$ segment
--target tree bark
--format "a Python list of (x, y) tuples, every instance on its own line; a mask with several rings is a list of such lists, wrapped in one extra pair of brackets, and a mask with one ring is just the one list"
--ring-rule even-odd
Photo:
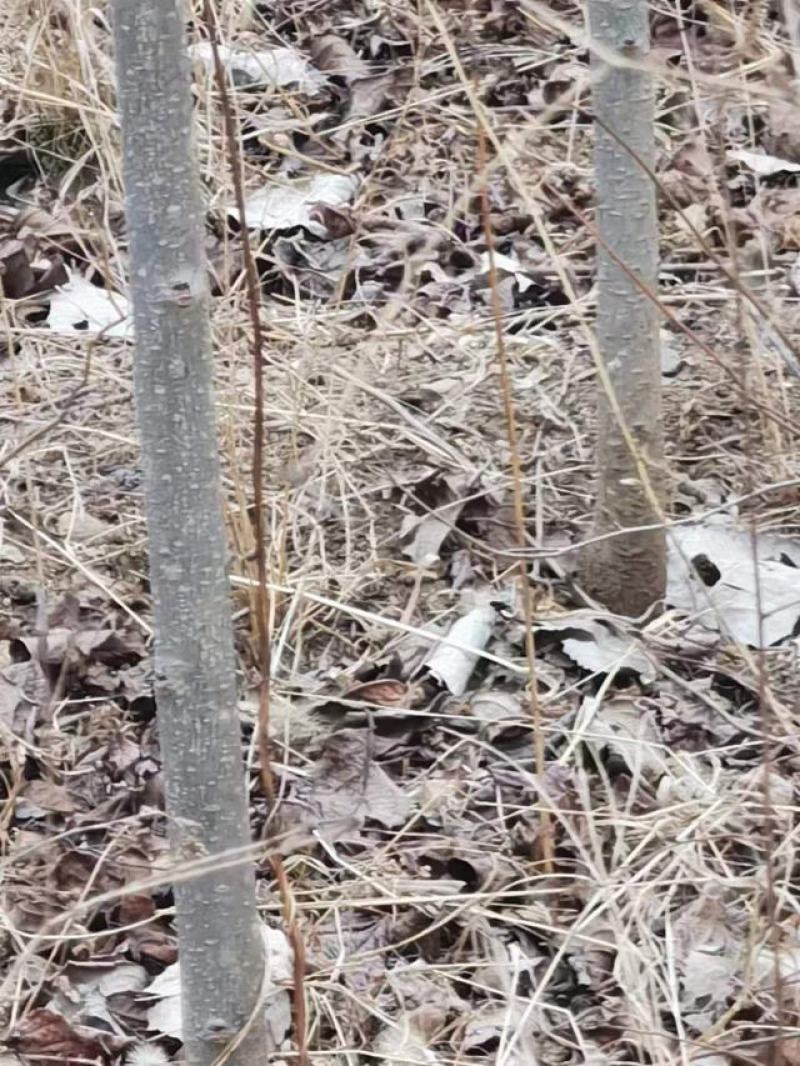
[[(648, 496), (630, 442), (643, 460), (655, 498), (663, 511), (664, 488), (659, 329), (657, 308), (621, 266), (620, 262), (654, 294), (658, 287), (658, 235), (654, 184), (637, 159), (654, 170), (654, 89), (652, 75), (644, 70), (615, 66), (594, 55), (593, 103), (597, 119), (595, 161), (598, 230), (597, 333), (601, 360), (605, 366), (618, 409), (610, 401), (602, 382), (598, 382), (597, 498), (594, 534), (601, 536), (621, 529), (658, 523), (661, 517)], [(665, 532), (659, 530), (621, 535), (591, 546), (584, 559), (584, 581), (588, 589), (612, 610), (627, 615), (641, 614), (665, 593)], [(633, 63), (644, 63), (649, 51), (648, 4), (645, 0), (589, 0), (589, 23), (593, 41)], [(627, 427), (629, 442), (620, 424)]]
[[(151, 581), (155, 613), (155, 661), (159, 730), (167, 784), (167, 811), (178, 860), (201, 858), (251, 844), (237, 708), (235, 661), (214, 415), (207, 269), (203, 250), (204, 218), (193, 148), (193, 122), (184, 15), (180, 0), (114, 0), (113, 12), (135, 332), (135, 394), (146, 489)], [(183, 1027), (186, 1061), (194, 1066), (209, 1066), (248, 1021), (258, 1000), (263, 974), (263, 945), (257, 916), (252, 862), (220, 863), (213, 871), (175, 885), (183, 1002)], [(266, 1063), (267, 1043), (261, 1017), (228, 1062), (240, 1066)]]

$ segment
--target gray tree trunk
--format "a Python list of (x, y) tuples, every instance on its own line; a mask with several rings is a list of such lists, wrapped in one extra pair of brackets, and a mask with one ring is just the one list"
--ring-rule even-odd
[[(167, 784), (167, 810), (178, 860), (195, 859), (251, 844), (237, 709), (235, 665), (214, 417), (207, 272), (203, 249), (204, 218), (193, 148), (190, 72), (185, 43), (185, 14), (180, 0), (114, 0), (113, 13), (135, 331), (135, 396), (144, 470), (156, 636), (155, 659), (159, 730)], [(182, 984), (184, 1042), (187, 1061), (194, 1066), (209, 1066), (248, 1020), (259, 997), (263, 974), (263, 943), (258, 925), (252, 862), (221, 863), (212, 872), (174, 885)], [(260, 1018), (228, 1063), (252, 1066), (266, 1062), (266, 1032)]]
[[(620, 529), (658, 523), (659, 515), (643, 486), (641, 473), (630, 447), (631, 441), (644, 460), (654, 494), (662, 506), (664, 489), (659, 332), (657, 309), (615, 260), (614, 255), (655, 294), (657, 289), (658, 237), (654, 184), (634, 156), (654, 169), (654, 89), (652, 76), (645, 71), (615, 66), (594, 55), (593, 103), (597, 118), (595, 162), (598, 230), (607, 247), (598, 246), (598, 297), (597, 330), (600, 351), (619, 409), (615, 412), (602, 383), (598, 382), (597, 500), (595, 531), (598, 536)], [(615, 612), (632, 615), (641, 613), (663, 595), (665, 586), (665, 533), (661, 530), (619, 536), (590, 547), (584, 559), (584, 581), (589, 590)], [(648, 3), (644, 0), (589, 0), (589, 25), (593, 41), (631, 62), (645, 62), (649, 50)], [(629, 442), (619, 423), (627, 426)]]

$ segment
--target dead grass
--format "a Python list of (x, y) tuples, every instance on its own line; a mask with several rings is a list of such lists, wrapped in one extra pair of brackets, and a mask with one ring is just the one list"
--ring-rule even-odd
[[(544, 178), (583, 211), (591, 205), (590, 135), (580, 108), (582, 59), (574, 4), (431, 5), (278, 3), (267, 19), (226, 0), (220, 18), (229, 44), (304, 46), (327, 31), (348, 39), (376, 79), (359, 114), (346, 78), (320, 101), (287, 90), (241, 94), (250, 192), (286, 163), (355, 172), (363, 179), (342, 236), (264, 235), (259, 255), (267, 333), (268, 498), (281, 808), (276, 825), (308, 943), (311, 1052), (341, 1061), (543, 1063), (768, 1063), (780, 1020), (785, 1063), (798, 1061), (796, 834), (796, 642), (767, 652), (766, 714), (760, 714), (755, 655), (671, 610), (642, 631), (593, 611), (650, 658), (650, 679), (624, 666), (578, 667), (559, 629), (584, 602), (563, 548), (589, 537), (592, 491), (591, 237), (543, 184)], [(21, 1053), (65, 1055), (20, 1026), (43, 1008), (62, 1013), (80, 1050), (117, 1062), (147, 1033), (146, 998), (123, 963), (152, 975), (174, 960), (156, 734), (145, 653), (150, 617), (128, 344), (54, 334), (37, 315), (49, 298), (33, 295), (3, 302), (0, 412), (8, 451), (31, 439), (2, 469), (0, 742), (3, 768), (4, 1020)], [(119, 292), (126, 262), (106, 9), (56, 0), (36, 6), (9, 1), (0, 15), (0, 101), (8, 116), (3, 149), (29, 152), (31, 177), (0, 208), (5, 230)], [(682, 336), (673, 339), (682, 368), (665, 386), (674, 518), (685, 519), (774, 483), (797, 480), (797, 378), (758, 320), (744, 324), (741, 301), (666, 204), (663, 300), (734, 373), (710, 362)], [(735, 223), (740, 267), (796, 342), (797, 298), (787, 270), (797, 251), (788, 216), (768, 210), (764, 192), (796, 193), (794, 176), (760, 178), (724, 163), (726, 146), (781, 153), (771, 118), (786, 77), (764, 61), (786, 46), (771, 15), (735, 62), (723, 10), (699, 5), (681, 27), (670, 4), (658, 8), (661, 44), (690, 52), (662, 91), (661, 170), (719, 257), (730, 259), (720, 230)], [(489, 183), (498, 250), (518, 262), (502, 279), (510, 368), (520, 423), (532, 548), (552, 547), (553, 559), (536, 558), (547, 769), (542, 781), (532, 770), (519, 613), (512, 600), (465, 696), (449, 697), (417, 670), (427, 647), (476, 601), (508, 599), (514, 564), (509, 469), (495, 367), (475, 175), (476, 107), (489, 121), (496, 150)], [(242, 723), (249, 744), (253, 716), (247, 580), (252, 578), (249, 474), (253, 403), (247, 320), (218, 101), (198, 76), (198, 123), (211, 259), (221, 286), (213, 302), (220, 438), (243, 682)], [(404, 520), (450, 505), (454, 495), (469, 498), (436, 562), (414, 564), (399, 536)], [(791, 485), (741, 505), (768, 532), (797, 535), (797, 495)], [(121, 992), (101, 994), (113, 1024), (99, 1027), (87, 1003), (86, 973), (119, 972)], [(355, 683), (391, 678), (408, 685), (399, 706), (348, 697)], [(555, 872), (546, 876), (531, 857), (544, 810), (554, 823)], [(260, 887), (265, 921), (279, 925), (279, 906), (264, 862)], [(266, 814), (248, 744), (254, 830), (261, 831)], [(775, 951), (785, 990), (781, 1020), (774, 1002)], [(764, 812), (764, 745), (771, 752), (770, 812)], [(705, 144), (709, 172), (685, 159)], [(178, 1044), (151, 1031), (167, 1056)], [(89, 361), (88, 387), (73, 396)]]

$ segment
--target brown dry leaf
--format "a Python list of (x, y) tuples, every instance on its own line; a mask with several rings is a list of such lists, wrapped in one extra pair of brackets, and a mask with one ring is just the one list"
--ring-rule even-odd
[(353, 213), (348, 207), (336, 207), (323, 203), (313, 205), (310, 215), (312, 221), (318, 223), (324, 228), (326, 236), (333, 240), (337, 240), (346, 237), (354, 232), (357, 224)]
[(91, 659), (108, 666), (117, 667), (136, 664), (144, 657), (144, 649), (138, 634), (122, 633), (109, 629), (80, 629), (63, 626), (57, 626), (47, 630), (43, 638), (44, 652), (42, 656), (42, 639), (38, 636), (24, 636), (13, 642), (12, 651), (22, 660), (25, 654), (19, 654), (20, 647), (24, 648), (30, 658), (42, 661), (51, 666), (60, 665), (68, 652), (77, 652), (85, 659)]
[(91, 541), (108, 536), (115, 527), (103, 519), (92, 515), (82, 509), (75, 513), (71, 511), (59, 516), (57, 523), (57, 530), (59, 534), (71, 541)]
[(405, 965), (399, 964), (387, 972), (387, 980), (396, 998), (405, 1010), (417, 1011), (421, 1007), (430, 1008), (431, 1012), (426, 1014), (423, 1022), (417, 1026), (431, 1033), (442, 1026), (452, 1010), (463, 1010), (465, 1005), (464, 1001), (447, 982), (430, 977), (424, 963), (421, 961)]
[(63, 853), (54, 864), (51, 874), (54, 883), (60, 892), (79, 894), (92, 877), (95, 891), (101, 893), (119, 887), (123, 880), (119, 873), (108, 864), (98, 865), (98, 856), (72, 848)]
[(70, 965), (52, 982), (56, 991), (51, 1003), (54, 1009), (72, 1025), (97, 1026), (110, 1031), (119, 1031), (120, 1026), (116, 1016), (119, 1004), (130, 1002), (132, 995), (142, 990), (149, 980), (147, 972), (143, 966), (117, 957), (109, 965), (107, 959), (89, 959), (85, 965)]
[(770, 151), (776, 156), (796, 161), (800, 160), (800, 124), (796, 102), (787, 97), (787, 99), (771, 101), (768, 114), (766, 144)]
[(374, 1041), (374, 1053), (382, 1059), (387, 1066), (429, 1066), (439, 1061), (429, 1046), (432, 1036), (440, 1029), (444, 1027), (445, 1017), (439, 1009), (423, 1006), (400, 1016), (393, 1025), (387, 1027), (380, 1032)]
[(26, 697), (24, 686), (7, 675), (20, 674), (24, 672), (18, 668), (28, 666), (28, 664), (16, 664), (16, 671), (12, 665), (0, 674), (0, 725), (13, 734), (18, 735), (22, 734), (28, 711), (32, 710), (32, 705)]
[(344, 694), (348, 700), (358, 700), (366, 703), (384, 706), (394, 706), (406, 702), (410, 686), (399, 680), (391, 678), (384, 678), (362, 683), (351, 688)]
[(391, 829), (406, 822), (414, 803), (373, 759), (369, 746), (367, 732), (345, 729), (336, 732), (324, 742), (323, 753), (310, 778), (296, 784), (291, 800), (282, 806), (281, 812), (284, 834), (280, 844), (285, 853), (293, 850), (296, 842), (306, 844), (309, 830), (316, 830), (325, 840), (334, 841), (361, 828), (369, 818)]
[(371, 72), (368, 64), (358, 56), (348, 42), (338, 35), (330, 33), (313, 38), (309, 46), (309, 51), (315, 66), (320, 70), (330, 75), (342, 77), (348, 82), (367, 77)]
[(35, 779), (27, 783), (15, 808), (15, 815), (19, 818), (38, 818), (50, 813), (70, 814), (76, 810), (75, 802), (65, 787), (52, 781), (41, 779)]
[[(350, 87), (350, 102), (347, 114), (347, 118), (349, 122), (366, 119), (378, 114), (387, 107), (391, 105), (391, 98), (397, 85), (397, 79), (394, 73), (389, 74), (365, 77), (353, 82)], [(347, 130), (342, 130), (340, 134), (335, 135), (338, 143), (346, 140)]]
[(126, 896), (120, 901), (115, 916), (116, 924), (126, 927), (126, 938), (130, 955), (136, 961), (151, 961), (167, 967), (177, 961), (177, 943), (175, 935), (154, 920), (155, 905), (151, 897), (142, 893)]
[(10, 1037), (10, 1044), (22, 1054), (38, 1059), (48, 1059), (68, 1066), (73, 1063), (102, 1063), (108, 1061), (107, 1053), (97, 1037), (88, 1033), (83, 1027), (73, 1027), (60, 1015), (43, 1007), (31, 1011), (17, 1026)]
[(500, 1042), (513, 1038), (516, 1048), (513, 1054), (505, 1054), (504, 1059), (516, 1066), (522, 1066), (526, 1062), (537, 1061), (539, 1056), (533, 1054), (533, 1032), (537, 1021), (541, 1025), (541, 1008), (533, 1012), (526, 1010), (522, 1002), (512, 1002), (509, 1006), (492, 1001), (481, 1006), (472, 1013), (465, 1013), (462, 1019), (463, 1029), (460, 1047), (475, 1054), (488, 1052)]
[(455, 532), (456, 524), (466, 504), (466, 498), (476, 490), (476, 483), (471, 476), (459, 474), (442, 476), (437, 474), (427, 478), (415, 488), (414, 501), (417, 508), (421, 506), (427, 508), (423, 515), (409, 514), (404, 518), (399, 534), (403, 546), (403, 553), (419, 566), (430, 566), (438, 561), (442, 544), (449, 535)]
[(129, 736), (120, 733), (113, 737), (109, 742), (106, 748), (103, 764), (112, 780), (120, 780), (124, 778), (127, 771), (132, 770), (142, 757), (142, 751), (140, 745)]
[(742, 225), (745, 232), (755, 229), (760, 229), (773, 236), (778, 251), (800, 249), (800, 188), (795, 186), (784, 188), (762, 188), (744, 209), (734, 209), (732, 214)]
[(348, 965), (342, 969), (341, 978), (352, 990), (364, 992), (386, 973), (387, 959), (385, 948), (408, 933), (397, 917), (388, 914), (380, 917), (358, 911), (346, 910), (333, 917), (328, 917), (316, 924), (307, 942), (308, 962), (311, 969), (326, 973), (338, 966), (344, 952)]
[(16, 240), (5, 240), (0, 243), (0, 282), (3, 294), (6, 298), (11, 300), (20, 299), (31, 291), (34, 285), (34, 277), (27, 251), (22, 241)]

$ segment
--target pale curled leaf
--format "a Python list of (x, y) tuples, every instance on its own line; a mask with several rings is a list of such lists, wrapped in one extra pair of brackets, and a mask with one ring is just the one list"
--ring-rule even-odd
[(470, 678), (479, 658), (479, 654), (486, 646), (491, 636), (496, 614), (491, 606), (476, 607), (454, 623), (448, 635), (451, 640), (469, 648), (475, 648), (475, 653), (444, 643), (437, 645), (428, 658), (426, 664), (427, 671), (448, 689), (452, 695), (459, 696), (465, 692)]

